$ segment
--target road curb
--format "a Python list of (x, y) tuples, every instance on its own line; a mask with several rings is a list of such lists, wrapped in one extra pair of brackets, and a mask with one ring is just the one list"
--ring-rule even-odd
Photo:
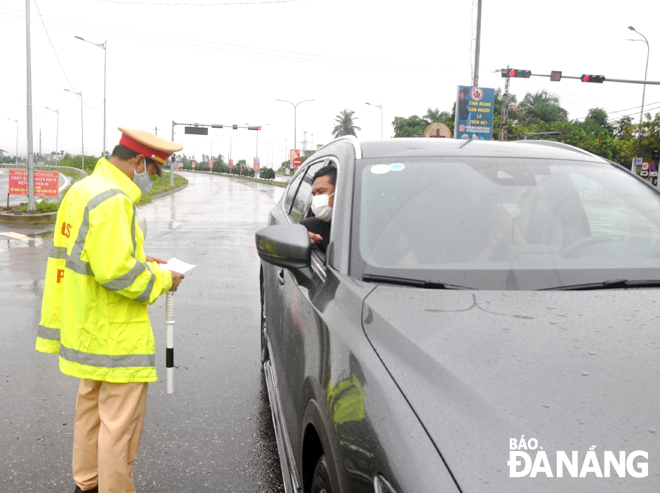
[(172, 194), (173, 193), (180, 191), (189, 186), (189, 182), (179, 187), (151, 196), (150, 199), (152, 201)]
[(55, 224), (56, 220), (57, 212), (39, 213), (28, 213), (16, 214), (13, 212), (8, 212), (0, 212), (0, 223), (5, 224), (28, 225), (32, 225)]

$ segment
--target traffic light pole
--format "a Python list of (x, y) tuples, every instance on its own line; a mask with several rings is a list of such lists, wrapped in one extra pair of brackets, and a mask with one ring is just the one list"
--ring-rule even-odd
[[(603, 82), (615, 82), (624, 83), (643, 84), (660, 85), (660, 81), (649, 81), (637, 80), (619, 79), (605, 78)], [(573, 79), (582, 80), (582, 76), (567, 76), (562, 74), (561, 79)], [(531, 74), (532, 76), (539, 77), (550, 77), (550, 74)]]

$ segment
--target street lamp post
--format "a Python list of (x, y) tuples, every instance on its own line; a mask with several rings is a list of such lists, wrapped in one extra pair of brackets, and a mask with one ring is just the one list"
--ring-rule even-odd
[(82, 89), (80, 92), (70, 91), (71, 90), (65, 88), (64, 90), (75, 94), (80, 97), (81, 107), (81, 148), (82, 154), (81, 152), (82, 164), (82, 169), (84, 172), (84, 133), (83, 110), (83, 104)]
[(58, 144), (59, 124), (59, 109), (55, 110), (52, 109), (48, 107), (45, 108), (48, 109), (53, 112), (57, 113), (57, 117), (56, 136), (56, 165), (59, 160), (58, 148)]
[(296, 148), (297, 144), (297, 106), (302, 103), (307, 102), (315, 101), (314, 99), (310, 100), (304, 100), (294, 104), (293, 102), (285, 100), (277, 99), (276, 100), (276, 101), (283, 102), (287, 102), (291, 104), (294, 108), (294, 138), (293, 145), (294, 149)]
[(103, 101), (104, 109), (103, 139), (103, 157), (106, 158), (106, 85), (107, 79), (106, 75), (107, 71), (107, 40), (102, 43), (94, 43), (83, 38), (79, 36), (75, 36), (75, 38), (86, 42), (94, 45), (104, 50), (104, 97)]
[(379, 105), (372, 104), (368, 102), (365, 103), (365, 104), (373, 106), (380, 108), (381, 114), (381, 140), (383, 137), (383, 107), (382, 103)]
[(19, 125), (18, 120), (10, 119), (12, 118), (6, 118), (9, 120), (16, 122), (17, 127), (16, 130), (16, 150), (15, 163), (18, 164), (18, 141)]
[[(641, 140), (642, 127), (643, 117), (643, 113), (645, 97), (646, 82), (647, 78), (648, 64), (650, 49), (648, 41), (646, 37), (632, 26), (629, 26), (628, 29), (635, 32), (644, 38), (644, 42), (646, 43), (647, 47), (647, 56), (645, 74), (643, 89), (642, 104), (640, 114), (640, 124), (639, 128), (638, 139)], [(630, 40), (633, 41), (643, 41), (641, 40)]]
[(278, 137), (278, 139), (283, 140), (285, 145), (284, 150), (283, 162), (287, 160), (286, 158), (286, 154), (288, 149), (288, 141), (286, 138)]

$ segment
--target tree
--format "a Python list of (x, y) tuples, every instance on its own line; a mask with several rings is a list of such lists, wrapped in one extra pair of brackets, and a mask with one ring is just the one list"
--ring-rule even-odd
[(520, 103), (520, 121), (526, 124), (547, 123), (565, 121), (567, 118), (567, 111), (560, 106), (558, 97), (550, 94), (544, 90), (533, 94), (528, 92)]
[(414, 137), (420, 135), (422, 135), (430, 123), (426, 120), (416, 115), (412, 115), (410, 118), (395, 117), (392, 123), (395, 133), (394, 137)]
[(356, 136), (356, 130), (360, 132), (361, 128), (356, 126), (353, 121), (358, 118), (353, 116), (355, 112), (351, 110), (344, 109), (340, 114), (336, 116), (335, 121), (337, 124), (333, 129), (333, 135), (335, 138), (347, 135), (351, 135)]
[(607, 113), (604, 109), (598, 108), (594, 108), (589, 110), (588, 114), (585, 119), (584, 124), (585, 129), (589, 132), (594, 133), (602, 138), (604, 136), (613, 137), (615, 132), (614, 127), (609, 122)]
[(632, 126), (632, 117), (628, 116), (625, 116), (616, 121), (613, 125), (614, 127), (614, 135), (620, 139), (626, 135), (627, 130)]

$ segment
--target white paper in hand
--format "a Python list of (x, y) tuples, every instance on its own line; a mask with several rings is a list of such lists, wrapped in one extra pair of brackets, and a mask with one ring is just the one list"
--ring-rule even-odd
[(175, 258), (172, 258), (168, 260), (167, 264), (160, 264), (161, 269), (169, 271), (174, 271), (179, 273), (184, 274), (190, 270), (192, 270), (196, 265), (189, 264), (181, 261)]

